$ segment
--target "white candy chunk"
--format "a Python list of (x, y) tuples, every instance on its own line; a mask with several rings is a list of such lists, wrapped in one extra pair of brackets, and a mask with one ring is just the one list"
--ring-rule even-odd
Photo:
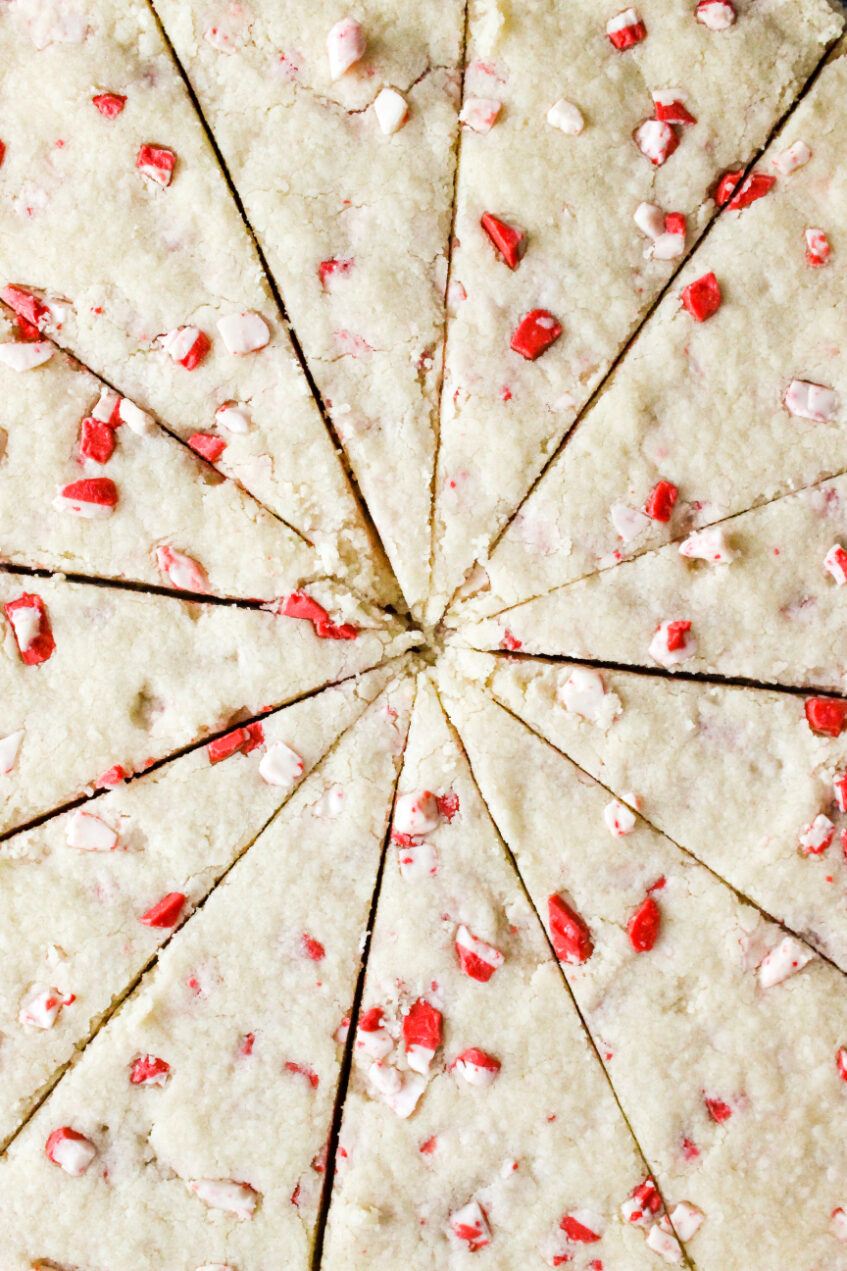
[(62, 996), (56, 988), (48, 988), (37, 993), (29, 999), (21, 1006), (18, 1017), (19, 1022), (23, 1025), (47, 1031), (53, 1027), (64, 1003)]
[(345, 798), (344, 788), (337, 784), (330, 787), (312, 806), (312, 814), (319, 818), (335, 819), (341, 812)]
[(165, 352), (176, 362), (182, 362), (187, 356), (193, 347), (200, 333), (198, 327), (186, 326), (177, 328), (167, 333), (162, 340), (162, 346)]
[(440, 823), (441, 817), (435, 795), (429, 791), (420, 791), (398, 796), (395, 807), (393, 827), (396, 833), (414, 836), (424, 835), (436, 829)]
[(304, 761), (292, 748), (280, 741), (272, 744), (262, 758), (259, 765), (259, 774), (267, 784), (291, 789), (304, 771)]
[(811, 949), (793, 937), (787, 936), (766, 955), (759, 967), (759, 982), (762, 988), (768, 989), (777, 985), (804, 968), (812, 959), (814, 955)]
[(387, 1098), (396, 1095), (402, 1090), (403, 1082), (402, 1074), (392, 1065), (377, 1061), (371, 1067), (367, 1076), (375, 1092), (383, 1098)]
[(633, 218), (639, 229), (650, 238), (654, 240), (664, 233), (665, 216), (661, 208), (654, 204), (642, 202), (637, 207)]
[(373, 1060), (380, 1060), (390, 1053), (394, 1046), (393, 1039), (385, 1027), (381, 1025), (375, 1028), (362, 1028), (361, 1020), (356, 1034), (355, 1045), (356, 1051)]
[(248, 1185), (229, 1180), (198, 1179), (188, 1181), (189, 1190), (210, 1207), (224, 1210), (233, 1213), (239, 1222), (252, 1219), (257, 1203), (257, 1193)]
[(592, 669), (577, 667), (570, 674), (565, 682), (560, 686), (557, 696), (563, 707), (593, 722), (599, 721), (603, 712), (605, 688), (601, 672)]
[(0, 343), (0, 362), (15, 371), (20, 372), (32, 370), (50, 360), (55, 350), (53, 344), (48, 341), (34, 341), (36, 342), (6, 343)]
[(491, 1086), (497, 1077), (500, 1069), (500, 1064), (481, 1052), (473, 1050), (465, 1052), (457, 1058), (453, 1066), (455, 1071), (467, 1084), (475, 1087), (484, 1088)]
[(248, 431), (252, 421), (246, 406), (242, 403), (227, 402), (218, 407), (215, 413), (215, 420), (217, 424), (232, 433), (242, 434)]
[(381, 90), (374, 102), (374, 110), (381, 132), (385, 135), (390, 135), (397, 132), (404, 124), (408, 116), (408, 105), (401, 93), (389, 86)]
[(699, 0), (695, 14), (697, 20), (712, 31), (720, 31), (725, 30), (732, 26), (736, 18), (735, 10), (730, 0)]
[(680, 1244), (672, 1233), (663, 1231), (659, 1224), (655, 1224), (647, 1234), (646, 1241), (647, 1246), (662, 1257), (668, 1264), (679, 1264), (682, 1260), (682, 1252)]
[(610, 36), (622, 30), (640, 25), (640, 18), (638, 12), (633, 8), (628, 8), (618, 14), (607, 22), (606, 29), (607, 36)]
[(435, 875), (438, 871), (439, 860), (437, 850), (432, 843), (426, 841), (398, 847), (397, 852), (398, 867), (404, 880), (408, 882), (415, 882)]
[(436, 1051), (430, 1048), (417, 1043), (413, 1043), (405, 1046), (405, 1054), (408, 1065), (411, 1070), (424, 1076), (428, 1074)]
[(631, 542), (651, 524), (650, 519), (641, 511), (620, 503), (612, 505), (610, 509), (610, 517), (613, 526), (621, 540), (625, 543)]
[(627, 835), (635, 828), (636, 820), (635, 814), (626, 805), (614, 799), (604, 808), (604, 819), (607, 826), (613, 836), (618, 837)]
[(159, 569), (176, 589), (204, 594), (209, 592), (208, 578), (202, 567), (194, 559), (167, 546), (161, 546), (156, 549), (156, 562)]
[(155, 426), (153, 418), (128, 398), (121, 398), (118, 410), (119, 419), (135, 434), (141, 436), (151, 432)]
[(832, 389), (810, 382), (799, 380), (791, 380), (784, 397), (785, 406), (793, 416), (819, 422), (828, 422), (833, 420), (840, 404), (838, 394)]
[(24, 735), (24, 730), (22, 729), (0, 738), (0, 774), (8, 774), (14, 769)]
[(666, 668), (677, 665), (695, 655), (697, 650), (697, 641), (690, 629), (682, 631), (679, 620), (666, 620), (659, 625), (652, 638), (648, 650), (650, 656), (658, 663)]
[(84, 1174), (96, 1156), (97, 1151), (93, 1143), (83, 1137), (60, 1137), (56, 1134), (50, 1136), (48, 1151), (49, 1158), (71, 1176), (78, 1177)]
[(468, 1246), (471, 1250), (475, 1250), (490, 1245), (491, 1235), (486, 1217), (479, 1203), (475, 1198), (459, 1209), (449, 1214), (449, 1228), (454, 1237)]
[(266, 322), (258, 313), (246, 311), (225, 316), (217, 321), (217, 328), (229, 353), (236, 355), (243, 355), (262, 349), (269, 343), (270, 331)]
[(384, 1100), (389, 1109), (402, 1119), (408, 1118), (414, 1111), (427, 1086), (426, 1078), (416, 1073), (405, 1073), (402, 1078), (400, 1090), (384, 1096)]
[(713, 564), (730, 564), (735, 558), (735, 554), (727, 545), (723, 529), (718, 526), (712, 526), (693, 533), (680, 544), (679, 551), (686, 558), (703, 560)]
[(689, 1202), (684, 1201), (677, 1204), (669, 1216), (674, 1230), (681, 1241), (689, 1241), (701, 1227), (705, 1217), (702, 1211)]
[(653, 258), (660, 260), (669, 260), (677, 258), (683, 254), (685, 249), (685, 234), (665, 231), (654, 242), (650, 251)]
[(118, 394), (106, 388), (101, 390), (99, 399), (95, 406), (90, 413), (91, 417), (101, 422), (109, 422), (111, 419), (116, 407), (118, 407), (121, 399)]
[(485, 134), (489, 132), (496, 120), (503, 103), (499, 99), (481, 98), (467, 98), (459, 115), (459, 122), (478, 134)]
[(100, 818), (93, 814), (77, 809), (69, 818), (66, 840), (68, 845), (75, 848), (91, 851), (111, 851), (117, 846), (119, 839), (118, 833)]
[(82, 498), (69, 496), (60, 489), (52, 502), (52, 506), (58, 511), (64, 512), (85, 519), (105, 519), (112, 515), (115, 509), (114, 504), (95, 501)]
[(799, 836), (799, 844), (802, 851), (806, 854), (819, 854), (828, 848), (834, 835), (835, 827), (832, 821), (825, 814), (818, 814), (812, 823), (806, 826)]
[(361, 26), (352, 18), (348, 16), (334, 25), (327, 35), (326, 44), (331, 81), (336, 81), (361, 59), (365, 52), (366, 42)]
[(798, 140), (774, 158), (772, 162), (782, 176), (788, 175), (800, 167), (805, 165), (812, 157), (812, 152), (802, 140)]
[(13, 610), (8, 616), (14, 631), (16, 642), (21, 653), (26, 653), (38, 637), (41, 629), (41, 618), (39, 610), (35, 606), (29, 605)]
[(473, 935), (465, 925), (459, 925), (456, 936), (456, 945), (465, 950), (474, 957), (496, 970), (504, 963), (504, 955), (495, 947)]
[(842, 1207), (838, 1207), (832, 1212), (829, 1229), (831, 1234), (837, 1239), (841, 1241), (847, 1242), (847, 1214)]
[(546, 117), (548, 124), (569, 135), (579, 135), (584, 129), (584, 118), (579, 108), (574, 104), (561, 97), (557, 102), (552, 105), (548, 111)]
[(670, 150), (676, 140), (676, 136), (671, 125), (661, 120), (650, 119), (643, 122), (635, 132), (635, 140), (642, 153), (656, 166), (661, 166), (669, 156)]

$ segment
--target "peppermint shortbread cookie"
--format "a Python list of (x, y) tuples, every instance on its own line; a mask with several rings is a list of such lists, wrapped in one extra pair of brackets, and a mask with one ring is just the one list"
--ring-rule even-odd
[(33, 343), (16, 341), (13, 325), (0, 319), (0, 427), (0, 556), (9, 563), (175, 587), (182, 590), (268, 600), (292, 591), (324, 572), (320, 556), (297, 534), (256, 502), (233, 481), (226, 480), (129, 401), (110, 391), (66, 355), (46, 346), (47, 361), (22, 373), (2, 358), (32, 358)]
[[(488, 806), (546, 923), (550, 937), (636, 1137), (653, 1167), (678, 1233), (700, 1271), (781, 1271), (786, 1265), (842, 1271), (847, 1265), (840, 1218), (847, 1193), (847, 1155), (842, 1127), (847, 1074), (846, 985), (843, 974), (814, 955), (812, 949), (770, 922), (664, 837), (625, 810), (567, 760), (491, 701), (467, 691), (455, 704), (455, 717)], [(682, 1261), (678, 1247), (660, 1223), (648, 1232), (647, 1243), (671, 1265)]]
[[(249, 730), (240, 729), (137, 780), (123, 783), (76, 808), (6, 840), (0, 851), (0, 1028), (3, 1062), (0, 1071), (0, 1145), (16, 1130), (32, 1103), (154, 955), (256, 837), (341, 733), (357, 720), (395, 672), (390, 666), (335, 686), (269, 716)], [(37, 924), (27, 917), (35, 894), (40, 908)]]
[(847, 307), (844, 302), (847, 256), (839, 249), (840, 233), (847, 228), (847, 172), (838, 114), (847, 84), (847, 63), (843, 45), (760, 160), (738, 207), (733, 197), (627, 354), (626, 358), (521, 509), (487, 562), (488, 590), (479, 597), (484, 613), (536, 596), (650, 548), (847, 469), (846, 382), (841, 353), (847, 333)]
[(655, 678), (641, 674), (566, 665), (542, 665), (468, 653), (458, 655), (463, 673), (486, 685), (496, 699), (628, 803), (639, 808), (648, 821), (847, 971), (847, 924), (844, 900), (847, 889), (847, 862), (843, 851), (847, 822), (840, 806), (847, 803), (847, 735), (838, 736), (847, 718), (845, 703), (838, 699)]
[(0, 12), (0, 56), (5, 67), (0, 97), (4, 157), (0, 173), (0, 293), (15, 285), (23, 322), (54, 336), (99, 375), (186, 440), (197, 435), (222, 472), (233, 477), (321, 550), (325, 572), (343, 574), (368, 594), (391, 600), (396, 592), (369, 534), (292, 347), (252, 242), (149, 6), (140, 0), (11, 0)]
[(134, 1271), (219, 1266), (255, 1271), (277, 1265), (308, 1271), (343, 1046), (343, 1018), (351, 1007), (371, 900), (382, 853), (408, 713), (409, 681), (387, 700), (380, 698), (303, 785), (197, 914), (160, 955), (157, 967), (89, 1047), (13, 1143), (0, 1170), (5, 1200), (2, 1220), (4, 1269), (27, 1271), (34, 1265)]
[(656, 1265), (641, 1233), (621, 1215), (621, 1207), (644, 1182), (646, 1171), (591, 1049), (531, 907), (492, 823), (427, 676), (420, 679), (398, 795), (353, 1050), (353, 1071), (341, 1123), (337, 1172), (321, 1266), (327, 1271), (356, 1271), (360, 1268), (506, 1267), (647, 1268)]
[(429, 579), (431, 498), (443, 353), (444, 302), (453, 192), (464, 3), (460, 0), (425, 0), (412, 6), (388, 0), (359, 0), (348, 13), (343, 0), (256, 0), (244, 7), (221, 0), (164, 0), (156, 6), (211, 127), (281, 291), (291, 319), (407, 601), (416, 609), (425, 597)]
[(304, 593), (293, 593), (283, 606), (290, 614), (201, 603), (119, 589), (0, 573), (0, 604), (3, 608), (0, 671), (0, 829), (10, 829), (71, 800), (117, 764), (130, 774), (186, 745), (331, 682), (351, 676), (408, 647), (415, 639), (399, 632), (397, 623), (379, 626), (369, 612), (351, 607), (345, 623), (332, 622), (324, 608)]
[(847, 687), (847, 640), (845, 636), (847, 549), (847, 477), (840, 476), (729, 519), (608, 570), (604, 570), (461, 630), (461, 638), (476, 648), (499, 648), (697, 672), (708, 672), (842, 691)]

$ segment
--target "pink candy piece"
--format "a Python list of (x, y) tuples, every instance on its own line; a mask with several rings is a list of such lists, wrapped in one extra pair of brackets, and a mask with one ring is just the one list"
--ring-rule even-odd
[(96, 1148), (90, 1140), (70, 1127), (65, 1126), (54, 1130), (47, 1139), (45, 1147), (46, 1154), (51, 1161), (74, 1178), (84, 1174), (96, 1156)]
[(156, 549), (156, 563), (158, 568), (176, 589), (201, 594), (208, 594), (210, 590), (207, 575), (201, 566), (192, 558), (165, 545)]

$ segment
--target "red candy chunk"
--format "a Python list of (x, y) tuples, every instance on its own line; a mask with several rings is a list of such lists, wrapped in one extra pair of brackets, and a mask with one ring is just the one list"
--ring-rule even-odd
[(321, 284), (326, 288), (330, 279), (348, 275), (352, 269), (354, 264), (353, 259), (332, 258), (321, 262), (318, 267), (318, 272)]
[(142, 175), (164, 188), (171, 184), (176, 158), (174, 152), (166, 148), (146, 144), (142, 144), (138, 151), (136, 159), (136, 166)]
[(842, 1081), (847, 1082), (847, 1048), (841, 1046), (836, 1054), (836, 1067), (838, 1075)]
[(503, 954), (493, 946), (474, 936), (463, 924), (458, 930), (455, 943), (457, 953), (462, 971), (470, 978), (482, 983), (488, 982), (497, 969), (503, 964), (504, 958)]
[(1, 167), (5, 159), (6, 151), (6, 146), (4, 142), (0, 139), (0, 165)]
[(628, 921), (627, 930), (632, 948), (639, 953), (652, 950), (655, 944), (659, 933), (661, 922), (661, 913), (657, 904), (652, 896), (648, 896), (639, 908)]
[(41, 664), (50, 658), (55, 649), (55, 642), (46, 608), (40, 596), (24, 592), (20, 597), (4, 605), (4, 612), (12, 627), (21, 658), (24, 664), (29, 666)]
[(40, 332), (51, 316), (50, 308), (37, 297), (22, 287), (11, 284), (3, 288), (0, 292), (0, 297), (16, 314), (26, 324)]
[(669, 653), (684, 648), (686, 644), (686, 636), (692, 625), (690, 620), (677, 620), (667, 623), (666, 642), (666, 646)]
[(617, 50), (622, 51), (632, 47), (645, 39), (647, 34), (646, 26), (634, 8), (629, 8), (619, 13), (608, 22), (606, 28), (607, 37)]
[(704, 322), (717, 311), (721, 303), (721, 295), (719, 285), (714, 273), (709, 272), (685, 287), (682, 294), (682, 301), (685, 308), (694, 319), (699, 322)]
[(723, 1123), (729, 1120), (733, 1116), (732, 1108), (724, 1101), (719, 1098), (709, 1096), (704, 1093), (704, 1102), (711, 1118), (715, 1122), (719, 1124)]
[(150, 1085), (163, 1086), (167, 1081), (170, 1071), (170, 1065), (165, 1061), (153, 1055), (147, 1054), (140, 1057), (133, 1062), (130, 1072), (130, 1082), (134, 1085)]
[(88, 417), (83, 420), (80, 445), (80, 449), (83, 456), (99, 464), (105, 464), (114, 452), (115, 446), (115, 436), (113, 428), (102, 421)]
[(805, 706), (805, 714), (808, 724), (812, 731), (818, 734), (833, 737), (839, 737), (847, 722), (847, 702), (837, 699), (818, 697), (806, 699)]
[(83, 1175), (96, 1155), (96, 1148), (86, 1137), (68, 1126), (64, 1126), (52, 1131), (45, 1144), (45, 1151), (49, 1160), (74, 1178)]
[(188, 444), (193, 450), (211, 463), (215, 463), (220, 457), (227, 447), (227, 441), (215, 435), (197, 432), (188, 437)]
[(236, 753), (248, 754), (264, 742), (263, 726), (260, 722), (237, 728), (208, 744), (206, 749), (210, 764), (214, 765)]
[(655, 119), (669, 124), (692, 125), (696, 124), (697, 120), (688, 110), (683, 101), (676, 97), (672, 90), (662, 90), (653, 93)]
[(174, 892), (167, 895), (139, 918), (140, 923), (153, 928), (169, 928), (175, 926), (186, 900), (184, 893)]
[(826, 264), (831, 254), (831, 248), (827, 236), (823, 230), (815, 228), (807, 228), (804, 233), (807, 248), (806, 257), (808, 264), (813, 267), (820, 267)]
[(666, 233), (680, 235), (684, 237), (686, 233), (686, 219), (684, 214), (675, 212), (670, 212), (665, 215), (664, 229)]
[(678, 488), (668, 481), (662, 480), (656, 485), (648, 498), (644, 510), (647, 516), (656, 521), (666, 523), (670, 521), (673, 508), (678, 496)]
[(589, 928), (580, 915), (560, 895), (554, 894), (548, 898), (548, 919), (554, 951), (561, 962), (574, 965), (581, 965), (591, 957), (594, 947)]
[(507, 651), (514, 652), (519, 651), (522, 647), (522, 641), (515, 636), (512, 632), (507, 629), (504, 633), (501, 640), (501, 648)]
[(417, 999), (403, 1018), (403, 1036), (407, 1062), (412, 1070), (424, 1075), (428, 1072), (432, 1059), (442, 1042), (442, 1013), (424, 999)]
[(491, 1241), (491, 1236), (486, 1213), (474, 1198), (459, 1210), (450, 1214), (449, 1221), (451, 1230), (455, 1238), (466, 1245), (470, 1252), (474, 1252), (489, 1245)]
[(458, 813), (460, 804), (458, 794), (452, 790), (443, 795), (436, 796), (436, 802), (439, 814), (449, 823), (453, 820), (454, 816)]
[(728, 171), (722, 176), (715, 192), (715, 201), (721, 207), (726, 206), (732, 211), (743, 210), (766, 195), (774, 185), (776, 180), (773, 176), (753, 171), (739, 186), (743, 173), (742, 169)]
[(563, 328), (556, 318), (546, 310), (536, 309), (529, 312), (520, 322), (511, 337), (510, 347), (529, 361), (534, 361), (550, 347), (562, 334)]
[(486, 212), (482, 215), (480, 224), (494, 246), (510, 269), (516, 269), (525, 248), (526, 236), (523, 231), (512, 226), (490, 213)]
[(300, 940), (300, 946), (305, 956), (312, 961), (321, 961), (325, 956), (325, 949), (322, 943), (307, 933), (303, 933)]
[(127, 98), (123, 95), (108, 92), (93, 96), (91, 100), (101, 115), (109, 119), (114, 119), (123, 111)]
[(280, 610), (284, 616), (306, 620), (312, 623), (318, 637), (322, 639), (351, 640), (356, 639), (359, 630), (352, 624), (336, 624), (331, 621), (327, 610), (304, 592), (295, 592), (286, 597)]
[(578, 1243), (593, 1243), (600, 1240), (601, 1236), (583, 1223), (574, 1215), (565, 1215), (560, 1221), (560, 1227), (571, 1241)]
[(118, 503), (118, 489), (110, 478), (86, 478), (61, 487), (53, 503), (57, 509), (90, 519), (110, 515)]
[(116, 764), (97, 778), (95, 784), (97, 788), (113, 788), (128, 778), (130, 774), (124, 769), (122, 765)]

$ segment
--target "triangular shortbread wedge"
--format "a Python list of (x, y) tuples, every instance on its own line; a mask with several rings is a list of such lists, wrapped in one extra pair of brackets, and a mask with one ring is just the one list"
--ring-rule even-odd
[(198, 7), (166, 0), (156, 7), (198, 99), (282, 293), (284, 303), (407, 601), (415, 608), (423, 601), (429, 580), (431, 498), (443, 353), (444, 301), (453, 196), (464, 0), (430, 0), (399, 6), (389, 0), (360, 0), (349, 15), (335, 0), (259, 0), (242, 7), (215, 0)]
[(538, 595), (640, 552), (847, 469), (847, 377), (839, 354), (847, 332), (847, 255), (839, 250), (839, 236), (847, 226), (844, 139), (831, 122), (847, 88), (847, 58), (842, 45), (756, 166), (745, 200), (758, 194), (752, 203), (735, 209), (731, 200), (641, 333), (610, 382), (576, 428), (485, 564), (489, 589), (479, 597), (487, 613)]
[(641, 1233), (621, 1215), (621, 1207), (645, 1180), (645, 1167), (589, 1043), (538, 922), (471, 776), (466, 759), (443, 715), (431, 682), (423, 677), (418, 689), (370, 950), (362, 1007), (353, 1047), (353, 1069), (340, 1131), (337, 1170), (321, 1267), (326, 1271), (463, 1266), (526, 1268), (550, 1266), (650, 1268), (656, 1264)]
[(301, 616), (144, 594), (111, 586), (85, 585), (0, 572), (0, 830), (8, 830), (73, 799), (117, 766), (131, 774), (191, 743), (332, 682), (358, 673), (415, 643), (396, 623), (382, 624), (349, 597), (337, 595), (344, 623), (332, 622), (321, 604), (297, 592), (285, 607)]
[[(812, 949), (771, 922), (663, 836), (638, 819), (618, 823), (609, 793), (483, 694), (468, 690), (448, 706), (460, 730), (476, 780), (541, 915), (633, 1131), (653, 1167), (677, 1231), (699, 1271), (779, 1271), (787, 1265), (847, 1269), (845, 1202), (847, 1198), (847, 1158), (843, 1130), (847, 1050), (847, 982), (841, 972), (815, 955)], [(669, 1265), (681, 1262), (680, 1252), (660, 1222), (649, 1227), (647, 1241)]]
[[(130, 402), (113, 393), (65, 354), (57, 351), (46, 361), (22, 374), (0, 361), (0, 448), (0, 558), (12, 564), (175, 587), (182, 590), (267, 601), (295, 590), (326, 571), (320, 556), (303, 538), (258, 504), (233, 481), (224, 478)], [(14, 325), (0, 318), (0, 348), (16, 348), (26, 357), (31, 345), (15, 343)]]
[(156, 968), (57, 1086), (12, 1145), (0, 1172), (4, 1194), (3, 1257), (9, 1271), (49, 1267), (145, 1271), (225, 1265), (243, 1271), (283, 1264), (293, 1271), (308, 1271), (343, 1046), (343, 1018), (351, 1009), (371, 901), (380, 863), (406, 727), (410, 681), (388, 703), (379, 700), (300, 789), (198, 913), (161, 954)]
[[(200, 903), (347, 727), (354, 723), (397, 671), (389, 666), (328, 689), (265, 718), (242, 749), (233, 750), (228, 740), (195, 750), (165, 766), (7, 840), (0, 850), (0, 1023), (3, 1062), (0, 1071), (0, 1145), (16, 1130), (32, 1103), (88, 1036), (100, 1017), (125, 993), (159, 947)], [(34, 898), (39, 916), (33, 921)]]
[[(327, 573), (341, 574), (367, 594), (390, 600), (397, 591), (372, 541), (261, 268), (261, 263), (152, 11), (143, 0), (12, 0), (0, 13), (0, 55), (4, 69), (0, 98), (4, 154), (0, 178), (0, 296), (15, 303), (29, 329), (52, 335), (94, 371), (185, 440), (196, 436), (222, 472), (235, 478), (278, 515), (320, 547)], [(162, 478), (162, 498), (177, 497)], [(38, 111), (31, 108), (34, 83), (38, 85)]]
[(847, 477), (841, 476), (754, 509), (672, 543), (476, 623), (461, 627), (461, 637), (475, 648), (505, 649), (696, 672), (709, 672), (773, 682), (843, 691), (847, 685), (844, 587), (847, 572)]
[(501, 702), (674, 841), (847, 971), (847, 863), (844, 850), (847, 821), (840, 804), (847, 804), (847, 734), (837, 735), (847, 719), (847, 704), (840, 699), (809, 697), (750, 688), (668, 680), (636, 673), (502, 659), (484, 654), (463, 654), (458, 660), (464, 674), (481, 682)]

